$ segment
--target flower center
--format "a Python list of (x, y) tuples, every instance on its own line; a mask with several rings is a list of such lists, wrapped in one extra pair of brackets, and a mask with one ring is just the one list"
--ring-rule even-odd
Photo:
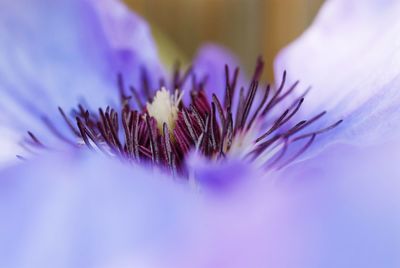
[(174, 94), (170, 94), (165, 88), (161, 88), (156, 94), (152, 102), (151, 103), (147, 103), (146, 107), (149, 115), (155, 118), (157, 122), (158, 130), (162, 132), (164, 123), (166, 123), (169, 129), (173, 130), (175, 128), (175, 124), (178, 118), (178, 110), (179, 112), (178, 106), (182, 99), (183, 94), (176, 90)]
[[(105, 109), (99, 108), (98, 112), (90, 111), (81, 105), (71, 113), (76, 123), (59, 107), (61, 115), (79, 142), (72, 141), (55, 128), (46, 117), (45, 122), (53, 133), (61, 139), (76, 147), (85, 145), (91, 149), (103, 152), (108, 155), (164, 168), (174, 174), (187, 175), (185, 156), (191, 151), (195, 150), (211, 159), (223, 159), (229, 157), (237, 157), (254, 160), (257, 165), (278, 169), (283, 167), (298, 157), (311, 146), (317, 136), (339, 125), (341, 120), (327, 127), (307, 132), (306, 129), (325, 115), (325, 111), (309, 119), (297, 122), (293, 120), (303, 103), (306, 92), (295, 97), (293, 93), (299, 82), (286, 87), (286, 71), (283, 75), (280, 85), (276, 88), (268, 85), (264, 88), (258, 86), (264, 63), (259, 59), (252, 79), (247, 89), (243, 87), (237, 90), (239, 71), (237, 67), (232, 75), (227, 65), (225, 69), (225, 91), (222, 100), (215, 93), (210, 100), (205, 93), (206, 78), (199, 80), (190, 67), (182, 76), (178, 67), (174, 73), (171, 87), (176, 89), (174, 93), (168, 92), (163, 81), (159, 90), (151, 94), (147, 73), (143, 72), (142, 85), (139, 92), (133, 87), (129, 88), (132, 94), (128, 97), (122, 76), (119, 76), (118, 83), (121, 101), (120, 107), (116, 109), (109, 107)], [(191, 102), (186, 104), (182, 100), (183, 94), (180, 90), (190, 76), (192, 77)], [(28, 144), (37, 148), (46, 147), (33, 133), (29, 132)], [(283, 101), (289, 104), (282, 111)], [(291, 144), (296, 144), (292, 150), (287, 149)]]

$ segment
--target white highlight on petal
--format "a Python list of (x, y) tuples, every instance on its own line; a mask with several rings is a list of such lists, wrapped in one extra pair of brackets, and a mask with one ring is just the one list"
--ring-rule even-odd
[(0, 138), (1, 142), (0, 159), (0, 167), (2, 168), (14, 164), (18, 161), (16, 155), (22, 155), (23, 151), (22, 147), (18, 145), (19, 141), (19, 133), (17, 133), (9, 128), (4, 127), (0, 127)]
[(260, 134), (259, 127), (257, 123), (256, 123), (252, 125), (250, 129), (238, 132), (234, 137), (232, 141), (232, 144), (227, 154), (232, 157), (238, 157), (242, 158), (246, 157), (249, 153), (255, 149), (257, 145), (255, 141)]
[[(325, 3), (312, 26), (298, 39), (279, 54), (276, 61), (276, 74), (280, 75), (283, 70), (288, 70), (289, 82), (299, 79), (304, 84), (309, 85), (313, 88), (307, 96), (305, 105), (302, 110), (308, 115), (326, 109), (329, 113), (324, 120), (331, 120), (344, 119), (344, 125), (329, 134), (329, 142), (336, 140), (344, 140), (351, 143), (364, 144), (373, 144), (399, 135), (400, 127), (398, 123), (400, 119), (400, 94), (398, 89), (400, 85), (400, 16), (400, 1), (392, 0), (332, 0)], [(319, 141), (320, 148), (324, 142)]]

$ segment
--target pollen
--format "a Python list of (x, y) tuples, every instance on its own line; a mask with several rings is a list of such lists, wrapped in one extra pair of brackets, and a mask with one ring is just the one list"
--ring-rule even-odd
[(157, 91), (151, 103), (147, 103), (146, 107), (148, 114), (156, 119), (158, 128), (162, 133), (164, 123), (166, 123), (169, 129), (174, 130), (176, 122), (178, 118), (179, 104), (181, 102), (183, 94), (176, 91), (172, 95), (166, 88), (162, 88)]

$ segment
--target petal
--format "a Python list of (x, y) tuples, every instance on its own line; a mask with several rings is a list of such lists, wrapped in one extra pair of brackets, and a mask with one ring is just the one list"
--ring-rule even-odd
[[(381, 161), (389, 152), (391, 159), (399, 159), (400, 147), (387, 143), (387, 147), (380, 147), (360, 149), (348, 146), (332, 148), (315, 158), (294, 166), (280, 174), (270, 174), (263, 180), (246, 173), (253, 183), (236, 187), (237, 191), (229, 195), (219, 190), (215, 198), (195, 192), (165, 176), (94, 155), (74, 153), (66, 156), (52, 155), (0, 172), (0, 255), (0, 265), (6, 267), (111, 267), (145, 265), (152, 267), (360, 267), (397, 267), (400, 261), (397, 253), (400, 240), (398, 226), (400, 219), (398, 170), (396, 161)], [(221, 169), (219, 175), (232, 176), (231, 172)], [(360, 163), (367, 168), (360, 169)]]
[[(216, 222), (201, 235), (212, 245), (213, 250), (218, 249), (220, 267), (305, 267), (309, 268), (326, 267), (398, 267), (400, 259), (397, 253), (400, 245), (400, 204), (399, 199), (400, 189), (398, 164), (400, 144), (396, 142), (374, 147), (362, 148), (346, 145), (331, 146), (317, 157), (291, 167), (281, 173), (269, 174), (261, 180), (257, 177), (248, 176), (254, 183), (249, 187), (243, 188), (236, 196), (229, 199), (220, 206), (208, 214)], [(218, 229), (218, 221), (222, 226)], [(205, 249), (208, 254), (213, 254)], [(228, 176), (232, 173), (226, 172)]]
[(314, 114), (322, 110), (327, 110), (331, 113), (327, 121), (335, 121), (344, 117), (344, 124), (329, 135), (329, 141), (340, 139), (355, 143), (375, 143), (397, 135), (400, 106), (399, 79), (400, 55), (398, 47), (399, 42), (400, 22), (398, 15), (400, 11), (400, 1), (387, 1), (373, 0), (363, 1), (333, 0), (326, 2), (314, 23), (300, 38), (281, 52), (276, 61), (276, 74), (280, 75), (283, 69), (287, 69), (291, 80), (300, 79), (305, 86), (310, 85), (314, 87), (306, 98), (305, 109), (305, 114)]
[(125, 76), (129, 78), (135, 84), (139, 84), (141, 77), (141, 68), (145, 68), (149, 74), (149, 85), (152, 90), (156, 89), (159, 85), (159, 79), (161, 79), (164, 73), (161, 66), (155, 42), (152, 36), (149, 25), (139, 16), (133, 12), (119, 0), (90, 0), (92, 4), (97, 12), (102, 30), (103, 30), (109, 45), (112, 48), (118, 70), (123, 71)]
[[(400, 259), (397, 253), (400, 245), (400, 232), (397, 226), (400, 222), (400, 209), (399, 195), (400, 191), (398, 162), (400, 145), (398, 141), (386, 143), (382, 146), (373, 146), (362, 148), (346, 145), (339, 145), (331, 146), (316, 158), (293, 166), (280, 175), (280, 182), (286, 187), (285, 204), (281, 208), (281, 212), (285, 215), (287, 224), (280, 225), (276, 231), (276, 240), (280, 241), (271, 254), (276, 255), (284, 251), (289, 251), (277, 260), (282, 261), (288, 258), (292, 258), (289, 267), (312, 267), (376, 267), (380, 266), (389, 267), (397, 267), (400, 263)], [(290, 252), (300, 252), (292, 256)]]
[(191, 153), (187, 161), (188, 169), (190, 170), (193, 181), (194, 184), (206, 191), (215, 192), (218, 194), (222, 194), (239, 189), (259, 176), (262, 176), (261, 170), (255, 169), (253, 165), (249, 162), (237, 157), (232, 157), (217, 161), (215, 160), (210, 160), (197, 153)]
[[(182, 187), (172, 183), (172, 179), (141, 168), (123, 164), (99, 156), (74, 152), (68, 155), (52, 155), (2, 171), (0, 175), (0, 213), (2, 220), (0, 224), (0, 267), (116, 267), (117, 263), (128, 262), (132, 265), (162, 263), (169, 258), (173, 259), (178, 252), (172, 242), (179, 247), (184, 246), (190, 235), (186, 233), (185, 226), (192, 226), (183, 222), (197, 216), (184, 214), (198, 211)], [(105, 167), (100, 172), (99, 167)]]
[[(215, 93), (220, 100), (224, 100), (223, 99), (225, 92), (226, 86), (225, 69), (225, 65), (228, 65), (230, 69), (230, 74), (232, 78), (234, 69), (240, 66), (239, 60), (229, 51), (225, 48), (214, 44), (207, 44), (200, 47), (193, 61), (193, 65), (195, 73), (197, 79), (201, 80), (206, 79), (206, 91), (209, 98), (211, 99), (213, 93)], [(238, 78), (238, 85), (243, 85), (245, 81), (243, 71), (242, 69)]]
[[(34, 130), (38, 128), (38, 119), (45, 115), (56, 122), (61, 122), (61, 128), (65, 125), (57, 110), (57, 106), (61, 106), (68, 112), (79, 103), (88, 102), (92, 109), (102, 106), (115, 104), (118, 96), (116, 78), (118, 71), (132, 75), (126, 77), (130, 83), (137, 84), (141, 67), (145, 67), (158, 73), (160, 69), (157, 60), (157, 54), (147, 25), (141, 18), (130, 12), (118, 1), (58, 1), (40, 0), (36, 1), (19, 0), (15, 1), (3, 1), (0, 5), (0, 25), (2, 32), (0, 43), (2, 58), (0, 65), (0, 80), (2, 96), (2, 108), (6, 114), (7, 123), (20, 126), (25, 129)], [(138, 47), (138, 43), (144, 46)]]

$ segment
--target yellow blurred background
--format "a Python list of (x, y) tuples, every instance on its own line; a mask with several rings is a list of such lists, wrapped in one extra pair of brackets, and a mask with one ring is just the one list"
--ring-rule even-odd
[(258, 55), (263, 55), (267, 63), (267, 78), (272, 79), (272, 64), (274, 57), (279, 50), (299, 35), (311, 23), (323, 0), (125, 0), (133, 9), (147, 19), (151, 24), (158, 43), (162, 43), (161, 47), (164, 58), (170, 65), (172, 60), (178, 58), (184, 61), (191, 58), (195, 53), (198, 46), (205, 42), (217, 42), (232, 50), (240, 59), (247, 72), (252, 69)]

